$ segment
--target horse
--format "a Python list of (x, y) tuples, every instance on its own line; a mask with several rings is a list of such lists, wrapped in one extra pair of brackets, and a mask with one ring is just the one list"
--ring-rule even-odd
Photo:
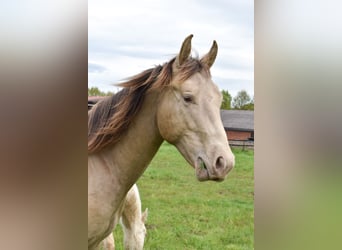
[(223, 181), (235, 164), (235, 158), (229, 146), (225, 131), (220, 116), (220, 107), (222, 100), (222, 94), (211, 78), (210, 69), (216, 59), (218, 48), (216, 41), (214, 40), (209, 52), (200, 58), (191, 56), (191, 42), (193, 35), (189, 35), (182, 43), (179, 53), (169, 61), (146, 70), (117, 85), (123, 89), (112, 96), (102, 99), (88, 112), (88, 249), (93, 250), (112, 232), (118, 222), (123, 209), (126, 194), (143, 173), (160, 147), (164, 140), (174, 145), (182, 155), (194, 169), (198, 181)]
[[(136, 183), (129, 191), (126, 196), (123, 211), (121, 215), (120, 222), (124, 232), (124, 248), (128, 250), (141, 250), (143, 249), (145, 237), (147, 232), (146, 231), (145, 223), (147, 219), (148, 213), (148, 208), (142, 214), (141, 209), (141, 202), (139, 192)], [(103, 250), (114, 250), (115, 246), (113, 234), (110, 234), (103, 242)]]

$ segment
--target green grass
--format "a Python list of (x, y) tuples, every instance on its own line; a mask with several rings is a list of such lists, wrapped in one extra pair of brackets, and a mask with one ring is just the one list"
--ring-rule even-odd
[[(239, 149), (233, 150), (236, 158), (236, 166), (230, 173), (225, 181), (219, 183), (215, 182), (197, 182), (194, 170), (183, 158), (174, 146), (164, 143), (148, 168), (138, 181), (138, 185), (142, 201), (143, 210), (148, 207), (149, 213), (146, 225), (148, 233), (145, 242), (145, 249), (228, 249), (237, 250), (254, 249), (254, 170), (253, 166), (254, 158), (254, 151), (243, 151)], [(122, 230), (118, 224), (114, 232), (116, 249), (123, 249)]]

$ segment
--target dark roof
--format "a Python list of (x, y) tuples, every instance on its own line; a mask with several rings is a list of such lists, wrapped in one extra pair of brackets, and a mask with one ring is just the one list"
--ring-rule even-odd
[(254, 111), (240, 110), (221, 110), (221, 118), (225, 129), (245, 131), (254, 131)]

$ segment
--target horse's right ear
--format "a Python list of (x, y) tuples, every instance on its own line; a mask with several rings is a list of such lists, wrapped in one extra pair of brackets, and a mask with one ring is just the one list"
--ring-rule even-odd
[(193, 36), (192, 34), (185, 38), (185, 40), (183, 42), (181, 49), (179, 53), (176, 58), (175, 62), (175, 66), (178, 67), (182, 65), (189, 56), (191, 52), (191, 40)]

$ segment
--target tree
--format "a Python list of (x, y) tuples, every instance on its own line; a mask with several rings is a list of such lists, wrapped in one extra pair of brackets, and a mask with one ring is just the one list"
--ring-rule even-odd
[(100, 91), (97, 87), (90, 87), (92, 88), (88, 88), (88, 96), (103, 96), (104, 94), (104, 93)]
[(88, 88), (88, 96), (106, 96), (113, 95), (113, 92), (108, 91), (107, 93), (103, 92), (98, 89), (98, 87), (90, 87), (92, 88)]
[(248, 103), (241, 108), (244, 110), (254, 110), (254, 95), (252, 99), (249, 103)]
[(233, 98), (233, 105), (234, 109), (243, 110), (254, 110), (254, 102), (245, 90), (242, 90), (237, 93), (236, 97)]
[(221, 109), (223, 109), (227, 110), (231, 109), (231, 104), (232, 98), (228, 91), (229, 90), (222, 90), (221, 92), (223, 96), (223, 100), (221, 105)]

